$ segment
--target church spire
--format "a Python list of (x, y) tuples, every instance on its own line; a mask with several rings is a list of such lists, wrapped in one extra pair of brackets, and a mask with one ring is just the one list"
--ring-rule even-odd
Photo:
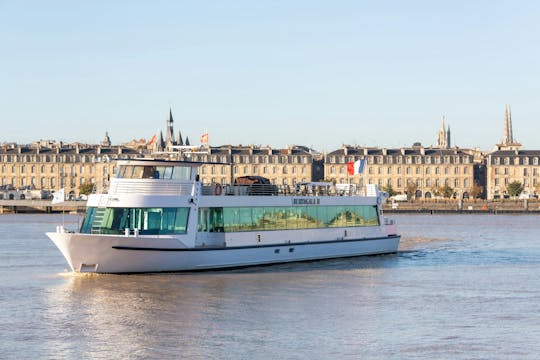
[(170, 106), (169, 109), (169, 113), (168, 115), (166, 125), (167, 123), (166, 135), (165, 142), (167, 147), (174, 145), (175, 145), (174, 133), (173, 126), (173, 121), (172, 110)]
[(511, 110), (509, 105), (506, 105), (505, 114), (505, 118), (503, 135), (502, 144), (505, 145), (512, 144), (514, 143), (513, 134), (512, 123), (511, 114)]
[(437, 147), (445, 149), (450, 148), (451, 144), (450, 133), (450, 127), (446, 128), (445, 121), (445, 117), (443, 114), (442, 119), (442, 121), (441, 128), (438, 133), (437, 142)]
[(184, 144), (182, 136), (180, 129), (178, 132), (177, 143), (177, 145), (181, 146), (185, 145)]
[(505, 110), (505, 115), (504, 124), (503, 135), (501, 143), (496, 146), (500, 150), (516, 150), (520, 148), (521, 144), (516, 141), (513, 136), (513, 129), (511, 111), (510, 105), (506, 105)]

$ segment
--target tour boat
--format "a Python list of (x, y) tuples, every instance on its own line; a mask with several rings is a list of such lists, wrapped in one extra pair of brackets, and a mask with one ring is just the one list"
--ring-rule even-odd
[(394, 220), (383, 218), (381, 205), (387, 195), (371, 184), (364, 189), (356, 189), (353, 185), (337, 188), (331, 183), (322, 182), (300, 183), (291, 187), (274, 185), (262, 177), (239, 177), (230, 185), (213, 184), (205, 185), (199, 181), (198, 170), (201, 163), (147, 159), (118, 161), (116, 177), (111, 179), (108, 192), (104, 194), (93, 194), (88, 197), (86, 214), (78, 231), (68, 231), (62, 226), (47, 234), (63, 254), (72, 270), (77, 272), (112, 273), (169, 272), (229, 268), (397, 252), (400, 239)]

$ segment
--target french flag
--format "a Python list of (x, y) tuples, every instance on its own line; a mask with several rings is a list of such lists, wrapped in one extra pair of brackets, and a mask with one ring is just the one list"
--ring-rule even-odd
[(365, 163), (365, 159), (361, 159), (354, 162), (348, 162), (347, 164), (348, 174), (351, 175), (360, 174), (363, 172)]

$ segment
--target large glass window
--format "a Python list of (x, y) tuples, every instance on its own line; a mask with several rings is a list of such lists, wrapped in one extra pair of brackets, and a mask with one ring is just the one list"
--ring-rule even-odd
[(81, 233), (122, 234), (128, 229), (132, 232), (138, 228), (140, 235), (147, 235), (182, 234), (186, 233), (189, 212), (189, 208), (89, 208), (81, 227)]
[[(224, 232), (275, 230), (308, 229), (311, 228), (375, 226), (379, 225), (377, 210), (377, 206), (359, 206), (302, 206), (280, 207), (259, 207), (249, 208), (245, 207), (233, 208), (211, 208), (209, 213), (212, 213), (219, 209), (219, 214), (223, 216), (222, 221)], [(199, 209), (200, 213), (209, 209)]]
[(161, 166), (147, 165), (143, 166), (139, 165), (134, 166), (132, 165), (123, 165), (119, 167), (117, 178), (148, 179), (157, 179), (190, 180), (192, 168), (189, 166)]

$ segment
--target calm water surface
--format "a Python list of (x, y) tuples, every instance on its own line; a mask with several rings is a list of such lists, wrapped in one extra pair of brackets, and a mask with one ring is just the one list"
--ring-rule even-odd
[[(67, 265), (60, 253), (43, 234), (62, 222), (62, 215), (2, 215), (0, 223), (0, 359), (38, 358), (45, 359), (102, 358), (285, 359), (538, 359), (540, 354), (540, 218), (536, 216), (470, 215), (431, 216), (427, 215), (396, 216), (403, 236), (399, 254), (261, 267), (230, 271), (178, 274), (130, 275), (75, 275), (65, 270)], [(77, 217), (65, 215), (66, 223), (76, 223)]]

